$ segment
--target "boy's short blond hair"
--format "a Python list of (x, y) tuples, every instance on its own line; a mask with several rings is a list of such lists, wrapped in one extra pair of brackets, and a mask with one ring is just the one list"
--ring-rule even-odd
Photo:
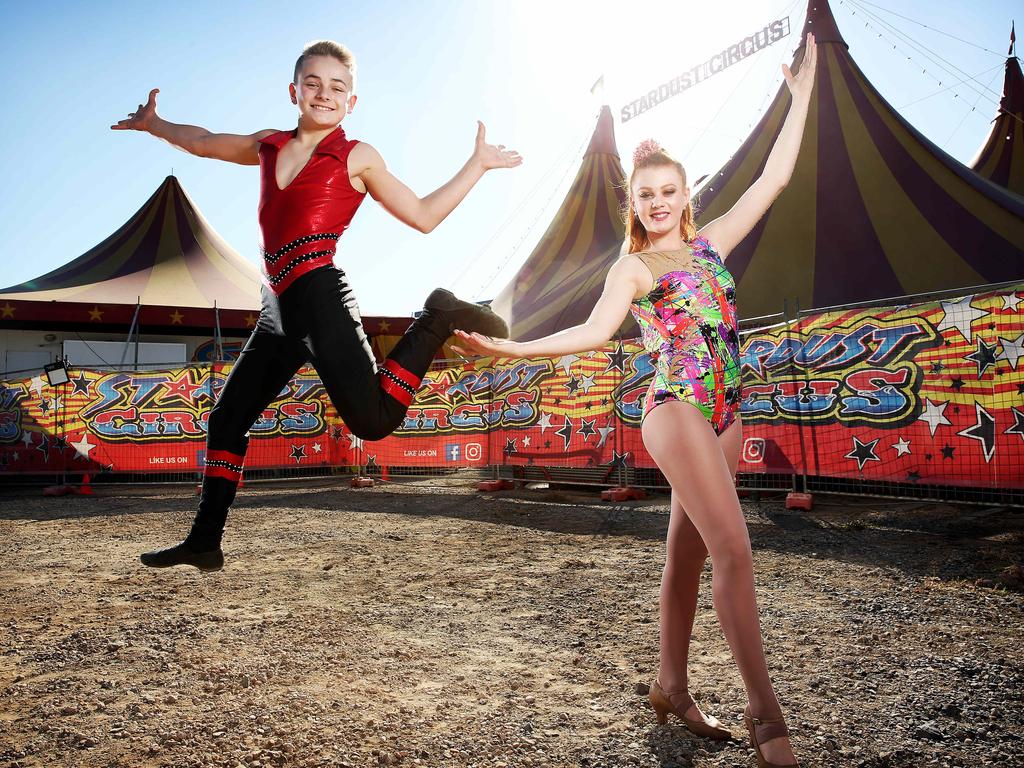
[(292, 81), (297, 82), (305, 60), (314, 56), (328, 56), (334, 58), (351, 70), (353, 78), (353, 89), (354, 91), (356, 63), (354, 55), (350, 49), (343, 44), (330, 40), (319, 40), (308, 43), (296, 62)]

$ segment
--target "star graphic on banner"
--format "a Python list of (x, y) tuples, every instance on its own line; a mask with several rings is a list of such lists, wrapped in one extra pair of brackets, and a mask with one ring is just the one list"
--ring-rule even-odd
[(62, 408), (63, 404), (63, 400), (58, 396), (56, 396), (51, 400), (50, 405), (51, 409), (56, 412)]
[(20, 458), (20, 455), (18, 451), (14, 451), (11, 458), (14, 463), (18, 462)]
[(577, 429), (577, 434), (582, 435), (585, 441), (596, 433), (595, 427), (596, 419), (591, 420), (581, 419), (581, 426)]
[(305, 447), (301, 445), (292, 445), (291, 448), (290, 457), (294, 459), (298, 465), (301, 461), (301, 459), (306, 458)]
[(67, 441), (65, 436), (60, 436), (55, 438), (52, 445), (53, 449), (62, 453), (67, 449)]
[(522, 444), (524, 448), (528, 448), (529, 447), (531, 443), (531, 439), (529, 435), (522, 437)]
[(369, 470), (374, 468), (378, 468), (377, 459), (376, 455), (369, 455), (367, 458), (366, 466), (368, 471)]
[(553, 401), (553, 404), (557, 406), (558, 405), (563, 401), (560, 397), (555, 397)]
[(37, 376), (32, 377), (30, 387), (29, 386), (30, 391), (36, 392), (37, 395), (41, 397), (42, 388), (46, 385), (42, 377), (37, 375)]
[(344, 436), (344, 432), (342, 428), (338, 426), (334, 426), (336, 427), (332, 427), (330, 434), (331, 439), (336, 440), (340, 440)]
[(566, 383), (564, 385), (568, 391), (569, 395), (575, 395), (580, 385), (580, 381), (574, 377), (570, 377), (569, 381)]
[(915, 469), (915, 471), (908, 472), (907, 476), (907, 480), (911, 482), (916, 483), (920, 481), (921, 477), (919, 473)]
[(951, 380), (951, 386), (955, 391), (959, 391), (965, 384), (964, 380), (960, 377), (956, 377)]
[(385, 319), (381, 319), (378, 323), (378, 333), (382, 334), (386, 334), (389, 332), (391, 324)]
[(23, 433), (22, 441), (26, 448), (31, 448), (33, 441), (32, 432), (25, 430)]
[(15, 307), (8, 302), (5, 302), (4, 306), (0, 310), (0, 316), (4, 319), (13, 319), (15, 310)]
[(905, 440), (901, 437), (898, 436), (898, 442), (891, 445), (897, 452), (897, 457), (913, 453), (910, 451), (910, 442)]
[(1007, 360), (1013, 370), (1016, 371), (1019, 358), (1024, 355), (1024, 333), (1021, 333), (1017, 338), (1012, 340), (1001, 337), (998, 338), (1002, 348), (996, 359), (1003, 359)]
[(615, 370), (624, 373), (627, 356), (624, 350), (622, 343), (617, 343), (614, 352), (605, 353), (608, 358), (609, 363), (604, 372)]
[(80, 394), (87, 396), (89, 395), (89, 387), (90, 383), (84, 372), (80, 372), (79, 377), (70, 380), (73, 386), (72, 396)]
[(989, 314), (989, 312), (970, 306), (974, 296), (967, 296), (958, 300), (942, 301), (943, 318), (937, 326), (937, 330), (941, 331), (951, 328), (955, 329), (969, 342), (973, 341), (971, 326), (974, 321)]
[(433, 395), (437, 397), (447, 404), (452, 404), (452, 399), (449, 394), (449, 389), (452, 383), (446, 370), (437, 380), (424, 380), (423, 385), (427, 390), (427, 396)]
[(168, 400), (175, 400), (189, 406), (195, 402), (197, 390), (204, 389), (203, 385), (195, 383), (192, 379), (191, 374), (191, 369), (186, 368), (180, 372), (177, 376), (163, 383), (163, 385)]
[(1020, 395), (1024, 395), (1024, 382), (1022, 382), (1017, 384), (1017, 394)]
[(551, 441), (549, 440), (545, 440), (544, 443), (544, 448), (549, 449), (551, 448)]
[(42, 412), (44, 416), (48, 414), (50, 410), (51, 406), (49, 401), (45, 399), (42, 399), (39, 404), (39, 408)]
[(562, 367), (567, 376), (571, 376), (570, 368), (572, 364), (580, 359), (576, 354), (569, 354), (561, 357), (555, 367)]
[(865, 465), (869, 461), (881, 461), (879, 457), (875, 454), (874, 449), (879, 440), (877, 438), (869, 443), (862, 443), (855, 435), (853, 438), (854, 448), (847, 454), (843, 457), (856, 460), (858, 464), (858, 469), (862, 471)]
[(83, 432), (80, 440), (71, 442), (70, 444), (75, 450), (77, 455), (87, 460), (89, 459), (89, 453), (98, 446), (89, 442), (88, 436), (88, 432)]
[(624, 469), (627, 467), (626, 460), (629, 455), (629, 451), (621, 454), (613, 449), (613, 459), (605, 465), (614, 468), (619, 468)]
[(1011, 311), (1018, 312), (1017, 307), (1021, 300), (1023, 299), (1014, 292), (1010, 292), (1002, 295), (1003, 305), (1001, 311)]
[(608, 425), (604, 427), (598, 427), (597, 431), (600, 436), (600, 438), (596, 448), (602, 448), (611, 432), (615, 431), (615, 427), (610, 426), (611, 422), (609, 419)]
[(564, 444), (563, 450), (567, 451), (569, 445), (572, 437), (573, 427), (570, 417), (566, 414), (564, 425), (558, 430), (556, 430), (555, 434), (563, 438)]
[(941, 452), (944, 459), (953, 459), (954, 457), (955, 448), (947, 444), (941, 448)]
[(937, 428), (941, 425), (951, 425), (951, 422), (944, 416), (944, 410), (948, 406), (948, 402), (934, 403), (925, 397), (925, 407), (918, 420), (924, 421), (928, 424), (931, 436), (935, 435)]
[(996, 435), (994, 419), (979, 403), (975, 403), (977, 423), (972, 426), (957, 433), (958, 435), (979, 441), (982, 445), (986, 463), (990, 462), (995, 450), (995, 443)]
[(944, 366), (942, 362), (938, 361), (932, 365), (931, 373), (936, 374), (940, 374), (944, 370)]
[(250, 313), (246, 315), (244, 321), (247, 328), (251, 327), (255, 327), (258, 320), (258, 317)]
[(584, 394), (588, 394), (591, 387), (595, 386), (594, 376), (582, 376), (580, 380), (582, 391), (583, 389)]
[(548, 412), (543, 412), (542, 410), (540, 418), (536, 424), (541, 427), (542, 436), (547, 428), (553, 428), (553, 425), (551, 423), (551, 414)]
[(1019, 409), (1015, 407), (1010, 407), (1015, 421), (1014, 425), (1004, 431), (1004, 434), (1015, 434), (1020, 436), (1023, 441), (1024, 439), (1024, 409)]
[(503, 450), (504, 455), (510, 456), (519, 452), (516, 446), (516, 438), (506, 438), (506, 442), (505, 446)]
[(972, 353), (964, 357), (965, 360), (969, 360), (976, 363), (978, 367), (978, 379), (980, 380), (988, 368), (994, 366), (996, 361), (995, 351), (997, 346), (987, 344), (979, 337), (977, 340), (977, 349)]
[(36, 447), (44, 456), (44, 461), (49, 461), (49, 454), (50, 444), (48, 439), (44, 434), (40, 443)]
[(100, 310), (98, 306), (94, 306), (88, 313), (90, 322), (98, 322), (102, 321), (103, 310)]
[(169, 315), (172, 324), (182, 324), (183, 316), (176, 308), (175, 311)]
[(312, 445), (313, 452), (318, 454), (322, 452), (322, 447), (320, 443), (315, 441)]
[(346, 436), (350, 443), (350, 450), (361, 450), (363, 447), (363, 440), (355, 435), (350, 433)]

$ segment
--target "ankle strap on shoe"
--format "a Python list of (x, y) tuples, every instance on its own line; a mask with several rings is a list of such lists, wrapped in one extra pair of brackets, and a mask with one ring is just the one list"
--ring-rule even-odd
[(788, 728), (783, 718), (764, 719), (751, 716), (749, 717), (757, 730), (757, 742), (764, 743), (776, 738), (789, 736)]

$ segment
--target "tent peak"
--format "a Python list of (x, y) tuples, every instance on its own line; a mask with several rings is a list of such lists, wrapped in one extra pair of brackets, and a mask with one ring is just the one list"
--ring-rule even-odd
[(584, 156), (595, 154), (609, 154), (618, 157), (614, 134), (614, 123), (609, 105), (603, 105), (600, 111), (594, 133)]
[(829, 4), (828, 0), (809, 0), (808, 5), (805, 25), (801, 34), (800, 49), (804, 44), (807, 33), (814, 33), (817, 44), (832, 43), (840, 43), (848, 50), (848, 45), (841, 34)]

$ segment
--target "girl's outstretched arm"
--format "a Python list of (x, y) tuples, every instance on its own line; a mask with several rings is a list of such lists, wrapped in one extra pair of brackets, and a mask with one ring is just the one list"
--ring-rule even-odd
[(701, 228), (701, 234), (714, 243), (720, 256), (724, 259), (739, 242), (751, 231), (789, 182), (799, 153), (816, 72), (817, 50), (813, 34), (808, 32), (804, 58), (798, 74), (794, 76), (787, 65), (783, 65), (783, 72), (791, 92), (792, 102), (784, 124), (767, 160), (761, 176), (749, 187), (728, 212)]
[(521, 342), (497, 340), (475, 333), (466, 333), (460, 330), (454, 331), (459, 343), (452, 347), (457, 353), (504, 357), (536, 357), (555, 356), (597, 349), (607, 342), (619, 328), (634, 298), (651, 290), (652, 276), (647, 267), (638, 259), (627, 255), (617, 261), (608, 272), (603, 291), (586, 322), (533, 341)]
[(522, 160), (519, 154), (500, 145), (490, 145), (485, 142), (485, 126), (479, 122), (474, 151), (471, 157), (451, 180), (423, 198), (419, 197), (388, 170), (382, 156), (369, 144), (359, 143), (350, 154), (350, 176), (359, 179), (373, 198), (400, 221), (422, 232), (430, 232), (453, 211), (486, 171), (496, 168), (510, 168), (520, 165)]

